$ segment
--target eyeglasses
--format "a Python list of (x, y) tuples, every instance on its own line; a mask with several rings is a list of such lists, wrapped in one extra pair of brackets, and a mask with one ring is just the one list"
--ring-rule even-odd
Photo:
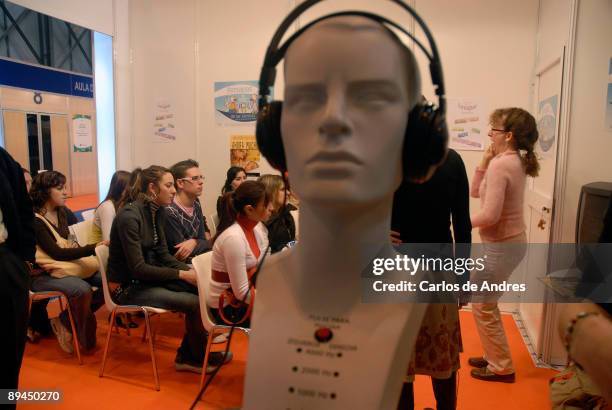
[(490, 128), (491, 131), (501, 132), (502, 133), (506, 133), (507, 131), (503, 129)]
[(195, 176), (188, 177), (182, 178), (179, 179), (181, 180), (191, 182), (205, 181), (205, 177), (202, 175), (197, 175)]

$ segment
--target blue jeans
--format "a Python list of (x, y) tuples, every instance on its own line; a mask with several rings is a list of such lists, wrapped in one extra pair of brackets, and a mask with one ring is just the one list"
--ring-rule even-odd
[[(45, 274), (33, 277), (31, 287), (32, 291), (36, 292), (49, 291), (59, 291), (66, 295), (69, 301), (80, 345), (85, 350), (92, 349), (96, 344), (96, 330), (97, 324), (94, 312), (98, 310), (104, 303), (102, 284), (100, 272), (88, 278), (84, 279), (72, 276), (61, 278), (55, 278)], [(65, 309), (60, 315), (60, 319), (67, 329), (71, 329), (68, 313)], [(94, 293), (92, 290), (92, 286), (99, 287)]]
[[(118, 295), (118, 304), (134, 304), (155, 307), (185, 313), (185, 332), (176, 357), (177, 362), (202, 365), (204, 358), (204, 347), (207, 341), (207, 334), (203, 326), (201, 318), (198, 293), (195, 286), (177, 282), (177, 286), (172, 290), (162, 286), (143, 283), (129, 285)], [(166, 285), (171, 286), (170, 282)]]

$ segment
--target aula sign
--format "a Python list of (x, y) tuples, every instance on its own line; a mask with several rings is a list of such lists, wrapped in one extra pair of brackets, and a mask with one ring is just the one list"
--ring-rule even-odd
[(74, 94), (78, 93), (82, 93), (91, 94), (93, 97), (93, 88), (94, 88), (92, 79), (88, 81), (75, 81), (73, 84), (73, 92)]
[(27, 64), (13, 60), (0, 58), (0, 85), (20, 88), (43, 92), (90, 98), (94, 98), (94, 93), (93, 76), (83, 75), (36, 65)]

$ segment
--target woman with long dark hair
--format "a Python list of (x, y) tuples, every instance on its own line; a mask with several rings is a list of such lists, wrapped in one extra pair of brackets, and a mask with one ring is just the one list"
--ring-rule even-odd
[[(250, 289), (250, 279), (256, 268), (259, 261), (263, 258), (268, 246), (266, 228), (260, 223), (269, 217), (268, 205), (269, 201), (265, 187), (261, 182), (247, 181), (242, 184), (234, 191), (225, 195), (226, 213), (225, 224), (221, 224), (213, 241), (212, 270), (212, 278), (207, 296), (207, 302), (215, 319), (219, 323), (225, 322), (224, 318), (228, 318), (231, 323), (244, 319), (240, 326), (248, 326), (248, 314), (250, 303), (253, 293)], [(245, 300), (246, 304), (234, 309), (229, 303)]]
[[(536, 177), (540, 168), (534, 149), (538, 136), (537, 124), (533, 116), (521, 108), (496, 109), (490, 116), (491, 127), (489, 133), (491, 144), (485, 152), (480, 165), (476, 170), (472, 183), (471, 196), (481, 199), (481, 210), (471, 217), (472, 226), (478, 228), (487, 258), (484, 271), (473, 271), (472, 283), (481, 283), (485, 280), (499, 282), (505, 281), (513, 272), (526, 254), (526, 236), (523, 210), (526, 176)], [(483, 380), (511, 383), (515, 382), (515, 374), (509, 347), (497, 303), (498, 298), (494, 295), (485, 295), (483, 300), (473, 301), (472, 310), (484, 352), (484, 356), (469, 358), (469, 364), (474, 367), (471, 372), (472, 377)]]
[[(73, 242), (70, 247), (62, 247), (58, 241), (70, 239), (69, 226), (77, 222), (73, 213), (65, 207), (66, 193), (65, 187), (66, 177), (58, 171), (47, 171), (34, 176), (30, 192), (36, 217), (34, 223), (37, 247), (55, 261), (71, 261), (94, 255), (96, 244), (81, 246)], [(80, 344), (84, 350), (92, 350), (96, 344), (96, 319), (94, 313), (104, 303), (103, 299), (101, 277), (98, 271), (88, 277), (86, 272), (81, 277), (64, 275), (59, 271), (55, 271), (52, 277), (51, 272), (44, 272), (33, 276), (31, 287), (33, 291), (60, 291), (68, 297)], [(58, 318), (50, 319), (51, 326), (58, 339), (61, 348), (68, 353), (73, 353), (73, 344), (68, 313), (65, 309)], [(37, 263), (41, 265), (41, 254), (37, 251)], [(92, 286), (98, 287), (96, 291), (92, 291)], [(108, 240), (97, 244), (107, 244)]]
[(225, 194), (232, 192), (236, 189), (245, 181), (247, 176), (244, 168), (237, 166), (231, 166), (228, 170), (226, 174), (226, 179), (222, 188), (221, 194), (218, 198), (216, 207), (219, 218), (221, 218), (223, 213), (223, 208), (222, 200)]
[[(122, 200), (123, 207), (119, 210), (111, 230), (108, 270), (110, 280), (120, 284), (120, 288), (116, 295), (119, 303), (151, 306), (185, 313), (185, 325), (186, 331), (175, 359), (175, 367), (177, 371), (202, 372), (206, 334), (201, 319), (195, 272), (187, 265), (179, 261), (168, 252), (164, 228), (166, 218), (164, 208), (172, 203), (176, 191), (172, 174), (169, 170), (161, 166), (153, 165), (143, 170), (139, 168), (133, 171), (130, 188), (126, 191)], [(222, 353), (211, 353), (206, 372), (211, 371), (216, 366), (224, 362)], [(226, 358), (225, 362), (231, 360), (231, 352)]]
[(130, 179), (130, 172), (119, 170), (114, 173), (112, 177), (108, 193), (104, 200), (99, 204), (94, 213), (94, 221), (93, 238), (101, 238), (101, 240), (110, 240), (110, 233), (112, 224), (117, 212), (121, 198), (127, 186)]
[(268, 237), (272, 254), (281, 251), (290, 242), (296, 240), (296, 229), (295, 220), (290, 212), (298, 209), (287, 202), (287, 190), (283, 178), (279, 175), (266, 174), (260, 177), (258, 181), (264, 184), (271, 204), (271, 214), (268, 220), (264, 221), (268, 231)]

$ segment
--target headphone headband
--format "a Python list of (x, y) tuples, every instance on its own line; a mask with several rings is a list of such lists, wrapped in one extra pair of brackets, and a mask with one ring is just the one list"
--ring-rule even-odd
[(293, 22), (307, 10), (323, 0), (307, 0), (299, 5), (285, 18), (276, 31), (267, 49), (260, 75), (259, 82), (258, 108), (260, 112), (267, 102), (270, 92), (270, 86), (274, 84), (276, 73), (276, 66), (284, 57), (288, 48), (302, 33), (313, 25), (323, 20), (334, 17), (352, 15), (368, 18), (382, 24), (394, 27), (412, 39), (428, 58), (431, 77), (438, 100), (438, 110), (444, 114), (446, 108), (444, 83), (440, 60), (436, 43), (428, 27), (419, 15), (409, 6), (401, 0), (390, 0), (408, 12), (420, 26), (428, 41), (431, 54), (428, 53), (422, 43), (417, 40), (414, 36), (398, 24), (386, 18), (376, 14), (360, 11), (348, 11), (333, 13), (316, 19), (295, 33), (279, 48), (280, 41)]

